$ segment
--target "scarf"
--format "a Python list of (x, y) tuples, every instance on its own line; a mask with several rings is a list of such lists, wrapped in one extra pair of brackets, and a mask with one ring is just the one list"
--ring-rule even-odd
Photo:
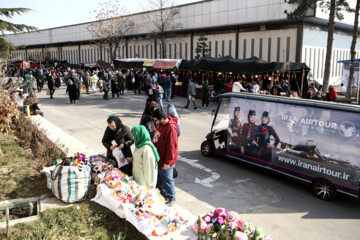
[(134, 138), (136, 148), (138, 149), (144, 146), (145, 145), (149, 145), (152, 149), (155, 156), (156, 163), (155, 168), (157, 168), (157, 164), (160, 159), (158, 152), (156, 148), (151, 141), (150, 135), (149, 133), (143, 125), (137, 125), (132, 128), (132, 131)]

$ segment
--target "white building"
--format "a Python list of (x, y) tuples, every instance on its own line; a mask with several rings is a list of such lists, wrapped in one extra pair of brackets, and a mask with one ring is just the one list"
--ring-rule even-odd
[[(203, 32), (207, 37), (212, 57), (220, 57), (228, 55), (241, 59), (256, 56), (266, 61), (278, 61), (305, 62), (312, 70), (312, 78), (322, 82), (325, 61), (327, 37), (327, 21), (319, 9), (315, 10), (305, 21), (289, 21), (284, 11), (292, 12), (297, 5), (290, 5), (283, 0), (206, 0), (179, 6), (180, 13), (175, 17), (173, 27), (167, 31), (166, 57), (160, 55), (160, 41), (150, 40), (146, 37), (154, 28), (144, 17), (145, 13), (131, 14), (131, 19), (135, 22), (135, 26), (129, 31), (117, 54), (117, 58), (176, 58), (191, 59), (195, 57), (195, 50), (198, 38)], [(12, 52), (12, 59), (30, 59), (37, 55), (43, 55), (48, 52), (52, 58), (63, 60), (76, 64), (96, 61), (100, 59), (110, 62), (110, 57), (107, 51), (91, 44), (92, 37), (86, 28), (89, 23), (85, 23), (42, 30), (35, 32), (12, 35), (6, 35), (5, 39), (17, 45), (26, 45), (25, 49)], [(336, 61), (350, 59), (350, 48), (352, 37), (352, 23), (348, 24), (336, 22), (335, 29), (331, 70), (331, 82), (339, 81), (342, 75), (342, 65)], [(359, 43), (356, 48), (358, 59), (360, 48)]]

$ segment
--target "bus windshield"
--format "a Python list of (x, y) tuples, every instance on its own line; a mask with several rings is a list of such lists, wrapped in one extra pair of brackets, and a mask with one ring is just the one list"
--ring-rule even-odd
[(229, 120), (230, 99), (231, 98), (222, 98), (219, 106), (218, 111), (215, 117), (214, 123), (212, 129), (212, 131), (218, 131), (223, 130), (228, 128)]

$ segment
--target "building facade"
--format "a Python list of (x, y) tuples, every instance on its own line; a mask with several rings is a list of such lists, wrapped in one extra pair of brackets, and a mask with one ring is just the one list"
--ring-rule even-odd
[[(292, 12), (297, 5), (291, 5), (282, 0), (207, 0), (189, 4), (178, 6), (179, 11), (167, 31), (165, 54), (162, 54), (160, 41), (149, 37), (155, 30), (151, 22), (146, 20), (150, 16), (155, 15), (156, 11), (146, 12), (130, 15), (131, 20), (136, 24), (127, 33), (116, 54), (116, 58), (171, 58), (194, 59), (196, 46), (201, 34), (206, 34), (211, 51), (210, 55), (215, 58), (229, 55), (238, 59), (242, 59), (256, 56), (266, 61), (297, 62), (305, 62), (311, 69), (312, 78), (321, 83), (324, 70), (327, 36), (327, 20), (316, 16), (318, 11), (313, 11), (305, 21), (289, 21), (284, 11)], [(90, 23), (72, 25), (42, 30), (35, 32), (12, 35), (6, 35), (5, 39), (17, 45), (26, 45), (25, 49), (17, 50), (12, 52), (12, 59), (35, 60), (47, 55), (53, 59), (65, 60), (73, 64), (78, 64), (100, 60), (111, 62), (110, 55), (106, 47), (98, 47), (92, 43), (92, 36), (87, 28)], [(352, 26), (336, 22), (331, 67), (331, 82), (337, 82), (341, 79), (343, 66), (336, 61), (350, 59), (350, 48), (352, 37)], [(358, 58), (360, 48), (358, 43), (356, 49)]]

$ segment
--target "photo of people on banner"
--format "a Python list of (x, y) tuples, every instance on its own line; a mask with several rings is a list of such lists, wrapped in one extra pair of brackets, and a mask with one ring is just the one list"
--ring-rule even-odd
[[(272, 157), (272, 149), (277, 147), (280, 142), (280, 140), (274, 128), (270, 126), (270, 117), (268, 111), (263, 111), (261, 117), (261, 121), (259, 125), (256, 125), (256, 119), (257, 115), (255, 110), (249, 110), (247, 117), (247, 123), (242, 124), (240, 118), (240, 107), (236, 106), (234, 109), (234, 113), (233, 117), (230, 121), (229, 127), (228, 132), (229, 130), (229, 148), (236, 151), (240, 149), (241, 154), (254, 157), (267, 161), (271, 161)], [(271, 141), (272, 138), (275, 141)]]

